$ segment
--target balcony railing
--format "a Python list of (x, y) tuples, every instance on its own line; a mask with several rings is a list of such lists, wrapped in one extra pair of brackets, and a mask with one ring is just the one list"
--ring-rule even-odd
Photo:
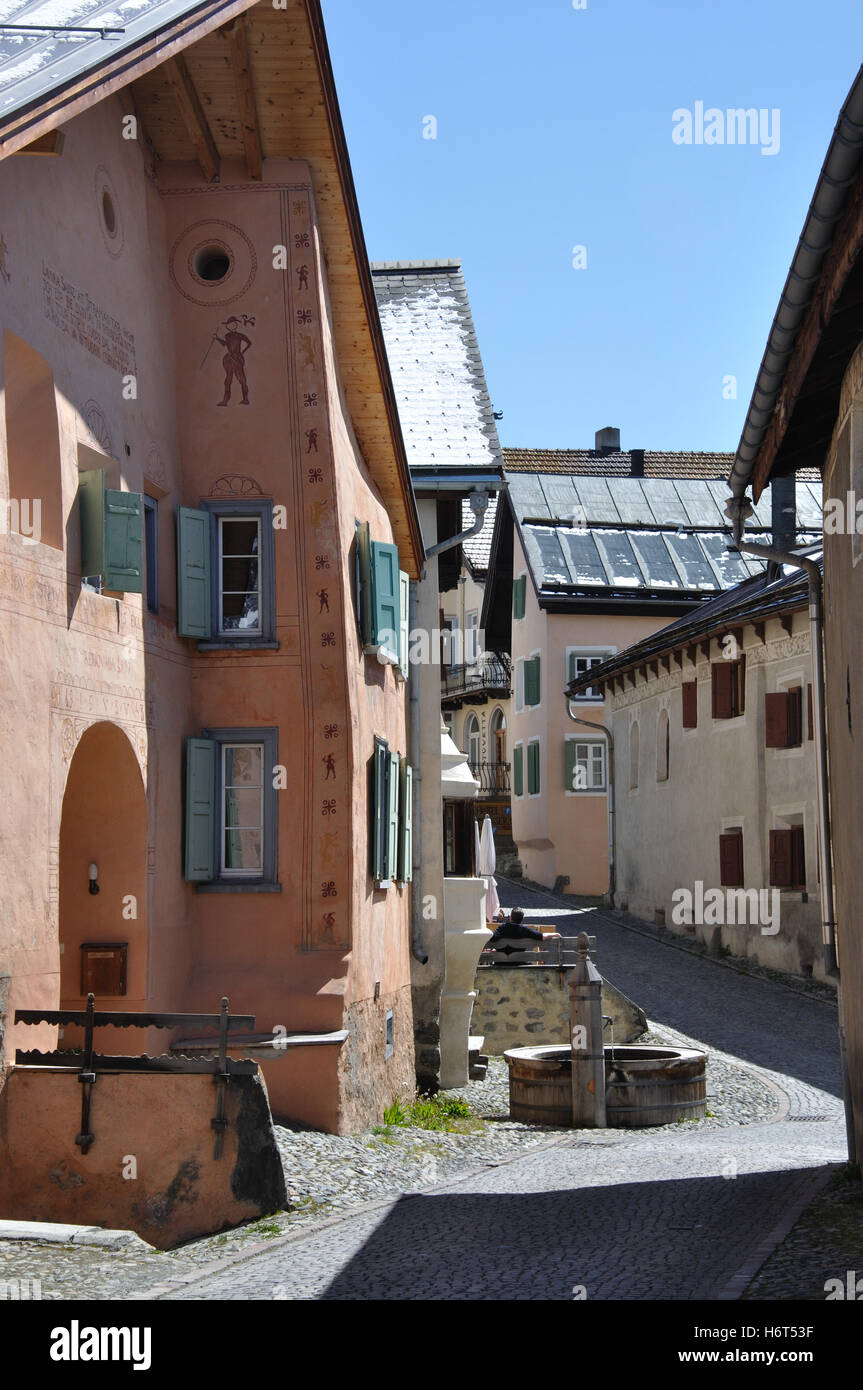
[(471, 762), (469, 764), (473, 777), (480, 782), (479, 796), (485, 797), (510, 795), (511, 790), (510, 773), (511, 763), (499, 762)]
[(507, 698), (511, 693), (511, 660), (506, 654), (484, 653), (472, 664), (443, 666), (441, 672), (441, 687), (442, 697), (455, 697), (487, 694)]

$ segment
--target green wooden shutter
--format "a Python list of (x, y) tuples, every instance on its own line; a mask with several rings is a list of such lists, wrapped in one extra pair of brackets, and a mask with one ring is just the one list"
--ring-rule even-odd
[(373, 616), (372, 642), (378, 649), (390, 654), (397, 661), (398, 655), (400, 619), (398, 550), (396, 546), (388, 543), (372, 541), (371, 546), (372, 602)]
[(523, 575), (513, 581), (513, 617), (516, 619), (522, 619), (525, 615), (526, 585), (526, 576)]
[(540, 702), (540, 657), (535, 657), (524, 661), (524, 702), (526, 706), (537, 706)]
[(371, 871), (376, 882), (386, 879), (386, 850), (388, 829), (386, 800), (389, 753), (388, 746), (384, 740), (376, 738), (373, 763), (372, 822), (370, 842), (371, 846)]
[(371, 646), (373, 638), (372, 591), (369, 522), (358, 522), (356, 531), (358, 592), (357, 596), (360, 630), (364, 648)]
[(388, 790), (387, 798), (388, 816), (387, 854), (385, 877), (391, 880), (396, 878), (398, 870), (399, 830), (399, 782), (400, 760), (399, 754), (391, 751), (389, 755)]
[(410, 882), (412, 878), (412, 852), (413, 848), (412, 827), (412, 796), (413, 770), (404, 757), (401, 761), (401, 778), (400, 783), (401, 797), (399, 861), (398, 877), (401, 882)]
[(565, 758), (564, 779), (565, 791), (570, 792), (581, 789), (575, 786), (576, 753), (577, 747), (577, 742), (570, 738), (565, 740)]
[(570, 652), (568, 658), (568, 683), (570, 683), (577, 677), (576, 664), (577, 658), (576, 653)]
[(523, 746), (520, 744), (515, 746), (513, 753), (513, 780), (514, 794), (519, 797), (523, 795)]
[(215, 766), (216, 744), (211, 739), (187, 738), (186, 744), (185, 876), (186, 881), (210, 881), (214, 875)]
[(403, 678), (407, 681), (409, 674), (409, 578), (407, 573), (399, 570), (399, 588), (400, 610), (399, 637), (399, 650), (400, 668)]
[(178, 577), (178, 634), (186, 636), (208, 639), (211, 635), (210, 518), (209, 512), (180, 507), (178, 513), (177, 573)]
[(81, 569), (83, 577), (94, 577), (103, 574), (104, 558), (104, 475), (100, 468), (79, 473), (78, 499), (81, 540)]
[(105, 489), (105, 540), (104, 547), (105, 557), (104, 584), (106, 589), (127, 593), (143, 593), (143, 499), (142, 494)]
[(539, 743), (528, 743), (527, 751), (528, 755), (528, 794), (538, 794), (540, 790)]

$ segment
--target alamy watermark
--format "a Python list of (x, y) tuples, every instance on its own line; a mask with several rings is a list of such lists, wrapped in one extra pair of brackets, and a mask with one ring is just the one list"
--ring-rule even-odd
[(693, 108), (676, 108), (672, 114), (672, 141), (679, 145), (743, 145), (760, 146), (762, 155), (776, 155), (780, 149), (780, 110), (776, 108), (729, 108), (725, 110), (713, 107), (705, 108), (703, 101), (696, 101)]
[(25, 545), (35, 545), (41, 541), (41, 499), (0, 498), (0, 535), (11, 533), (19, 534)]
[(778, 934), (780, 927), (780, 889), (709, 888), (705, 892), (703, 880), (696, 880), (692, 891), (687, 888), (677, 888), (672, 893), (671, 921), (676, 925), (757, 925), (765, 936)]

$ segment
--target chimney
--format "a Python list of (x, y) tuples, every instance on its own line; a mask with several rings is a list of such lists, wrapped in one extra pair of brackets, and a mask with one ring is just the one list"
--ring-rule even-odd
[(774, 548), (787, 552), (794, 549), (796, 542), (796, 496), (795, 477), (792, 472), (790, 475), (773, 479), (770, 486), (771, 498), (771, 525)]
[(630, 474), (633, 477), (644, 478), (644, 449), (633, 449), (629, 452), (631, 461)]
[(613, 427), (606, 427), (595, 433), (595, 451), (604, 455), (610, 453), (620, 451), (620, 429)]

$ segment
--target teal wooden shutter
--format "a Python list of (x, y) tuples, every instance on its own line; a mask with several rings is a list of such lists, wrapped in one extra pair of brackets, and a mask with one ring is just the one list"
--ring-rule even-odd
[(570, 653), (568, 657), (568, 682), (570, 683), (577, 677), (576, 664), (577, 658), (575, 653)]
[(143, 499), (142, 494), (105, 489), (105, 560), (104, 583), (106, 589), (128, 593), (143, 593)]
[(575, 785), (576, 753), (577, 744), (575, 740), (570, 738), (565, 740), (565, 768), (564, 772), (565, 784), (565, 790), (568, 792), (579, 790)]
[(526, 590), (526, 576), (523, 575), (513, 581), (513, 618), (520, 619), (524, 618), (525, 612)]
[(529, 743), (527, 748), (528, 758), (528, 774), (527, 778), (529, 794), (538, 794), (540, 790), (539, 743)]
[(184, 636), (206, 638), (211, 637), (210, 517), (209, 512), (180, 507), (178, 513), (177, 573), (178, 577), (178, 633)]
[(400, 617), (399, 586), (399, 566), (397, 546), (388, 543), (372, 541), (371, 546), (372, 606), (372, 644), (389, 655), (397, 662), (398, 656)]
[(83, 577), (103, 576), (104, 563), (104, 475), (100, 468), (79, 473), (78, 501), (81, 538), (81, 571)]
[(210, 881), (214, 875), (215, 766), (216, 744), (211, 739), (187, 738), (186, 743), (185, 874), (186, 881)]
[(399, 785), (400, 758), (398, 753), (390, 752), (389, 761), (387, 798), (388, 816), (387, 852), (385, 871), (385, 878), (392, 880), (396, 878), (398, 870), (399, 834), (399, 812), (400, 806)]
[(406, 681), (409, 675), (409, 577), (407, 573), (399, 570), (399, 589), (400, 611), (399, 636), (399, 653), (401, 674)]
[(375, 882), (386, 879), (386, 850), (388, 826), (386, 819), (386, 798), (389, 751), (385, 741), (375, 738), (375, 744), (373, 766), (371, 847), (371, 871)]
[(513, 778), (514, 794), (519, 797), (523, 795), (523, 746), (519, 744), (514, 747), (513, 754)]
[(398, 877), (401, 882), (410, 882), (412, 878), (412, 794), (413, 770), (404, 757), (401, 761), (401, 779), (400, 783), (401, 795), (400, 836)]
[(537, 706), (540, 701), (540, 657), (535, 657), (524, 661), (524, 703), (528, 706)]
[(373, 645), (372, 629), (373, 625), (371, 568), (369, 522), (357, 522), (356, 530), (358, 594), (357, 599), (360, 630), (364, 648)]

